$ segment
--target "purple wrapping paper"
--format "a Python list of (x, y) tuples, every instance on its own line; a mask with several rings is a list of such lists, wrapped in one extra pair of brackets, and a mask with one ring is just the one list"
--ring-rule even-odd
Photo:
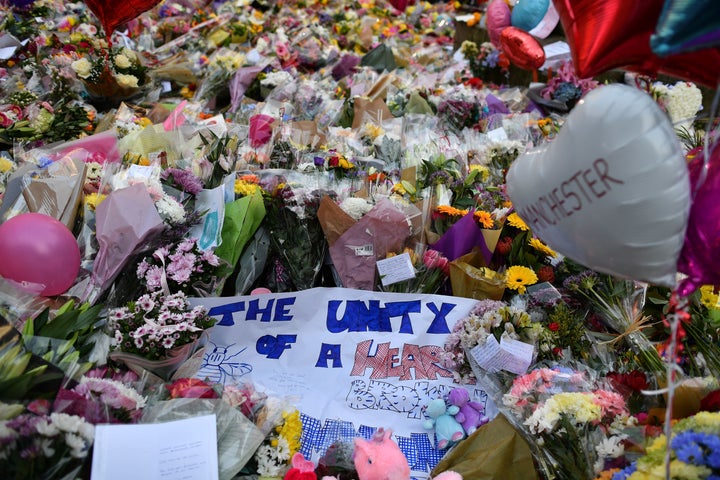
[(110, 285), (132, 254), (156, 234), (163, 230), (164, 224), (144, 184), (137, 184), (111, 193), (96, 207), (96, 236), (99, 246), (92, 273), (93, 284), (102, 291)]
[(238, 69), (238, 70), (233, 77), (229, 85), (229, 89), (231, 97), (231, 112), (237, 111), (242, 101), (244, 94), (257, 76), (265, 67), (265, 65), (256, 65)]
[(510, 112), (506, 105), (503, 101), (491, 94), (488, 94), (485, 100), (487, 104), (490, 114), (495, 114), (499, 113), (504, 114), (509, 114)]
[(330, 253), (335, 267), (342, 281), (343, 287), (367, 290), (374, 290), (376, 273), (376, 259), (385, 258), (388, 252), (398, 252), (402, 249), (411, 232), (407, 217), (388, 200), (383, 199), (378, 202), (375, 207), (345, 232), (330, 248)]
[(474, 212), (470, 211), (448, 229), (448, 231), (435, 243), (430, 247), (442, 253), (449, 261), (453, 261), (461, 256), (471, 252), (474, 247), (479, 247), (485, 260), (487, 266), (490, 264), (492, 253), (488, 248), (485, 243), (481, 228), (478, 226), (473, 217)]

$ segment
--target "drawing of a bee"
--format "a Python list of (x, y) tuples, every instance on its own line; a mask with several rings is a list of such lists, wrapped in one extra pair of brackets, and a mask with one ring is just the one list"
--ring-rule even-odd
[(252, 365), (246, 363), (232, 362), (231, 360), (245, 351), (247, 347), (244, 348), (232, 355), (228, 355), (228, 351), (234, 344), (222, 347), (210, 342), (214, 347), (211, 352), (206, 350), (203, 361), (198, 373), (202, 377), (213, 383), (219, 383), (223, 384), (228, 378), (236, 378), (250, 373), (253, 369)]

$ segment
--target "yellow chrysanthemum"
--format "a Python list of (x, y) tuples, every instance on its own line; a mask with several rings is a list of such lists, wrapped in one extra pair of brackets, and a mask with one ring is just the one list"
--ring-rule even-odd
[(8, 159), (4, 157), (0, 157), (0, 173), (5, 173), (9, 171), (13, 168), (13, 162), (12, 162)]
[(515, 212), (512, 212), (507, 218), (507, 223), (514, 227), (523, 231), (527, 231), (530, 229), (521, 217)]
[(526, 292), (526, 286), (532, 285), (538, 282), (538, 278), (534, 271), (528, 267), (515, 265), (508, 268), (506, 275), (506, 287), (517, 291), (522, 294)]
[(105, 199), (106, 195), (95, 193), (91, 193), (84, 196), (84, 202), (87, 207), (92, 210), (95, 210), (97, 206)]
[(484, 165), (483, 165), (474, 164), (469, 166), (469, 167), (470, 172), (476, 171), (480, 171), (479, 177), (480, 182), (484, 182), (488, 181), (490, 175), (490, 171), (488, 167)]
[(345, 170), (349, 170), (354, 168), (356, 166), (349, 161), (343, 157), (340, 157), (338, 164), (339, 167)]
[(399, 183), (394, 184), (392, 188), (392, 192), (401, 195), (405, 195), (408, 193), (402, 184), (403, 183), (397, 182)]
[(468, 213), (468, 210), (463, 210), (447, 205), (440, 205), (436, 207), (436, 213), (446, 216), (463, 216)]
[(529, 245), (539, 252), (546, 256), (554, 258), (557, 256), (557, 253), (541, 241), (534, 237), (529, 240)]
[(254, 183), (250, 183), (239, 179), (235, 181), (234, 189), (235, 195), (245, 196), (249, 196), (261, 190), (260, 186)]
[(300, 449), (300, 441), (302, 433), (302, 424), (300, 418), (300, 414), (298, 410), (295, 410), (291, 412), (284, 412), (283, 415), (284, 420), (280, 432), (280, 437), (284, 438), (287, 441), (291, 456)]
[[(708, 309), (713, 309), (718, 308), (718, 294), (714, 293), (714, 286), (710, 285), (707, 285), (700, 287), (701, 298), (700, 299), (701, 303)], [(0, 166), (0, 171), (2, 170)]]
[(490, 213), (482, 210), (479, 210), (474, 213), (474, 217), (476, 221), (482, 228), (490, 229), (494, 226), (494, 221)]

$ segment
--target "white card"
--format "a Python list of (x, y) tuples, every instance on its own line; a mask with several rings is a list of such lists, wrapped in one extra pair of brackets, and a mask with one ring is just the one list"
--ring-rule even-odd
[(191, 480), (217, 480), (219, 476), (217, 447), (216, 416), (212, 414), (170, 422), (149, 424), (128, 424), (96, 425), (91, 474), (91, 478), (106, 480), (147, 479), (170, 480), (176, 479)]
[(501, 337), (500, 347), (503, 353), (504, 370), (520, 375), (525, 373), (532, 362), (534, 350), (534, 346), (530, 344), (521, 341), (503, 337)]
[(382, 285), (385, 286), (411, 279), (415, 277), (415, 271), (408, 252), (385, 259), (376, 262)]

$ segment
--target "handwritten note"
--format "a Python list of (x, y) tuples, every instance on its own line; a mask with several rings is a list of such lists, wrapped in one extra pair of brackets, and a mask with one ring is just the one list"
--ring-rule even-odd
[(382, 285), (385, 286), (411, 279), (415, 277), (415, 271), (408, 252), (385, 259), (376, 262)]
[(504, 337), (502, 337), (499, 343), (493, 335), (489, 335), (484, 343), (476, 346), (470, 352), (473, 357), (480, 367), (489, 372), (496, 372), (502, 370), (517, 374), (524, 374), (532, 362), (534, 351), (534, 346), (520, 341)]
[(92, 479), (114, 480), (137, 479), (148, 478), (166, 480), (218, 480), (218, 463), (216, 421), (215, 415), (206, 415), (177, 421), (151, 424), (116, 425), (96, 425), (91, 474)]

